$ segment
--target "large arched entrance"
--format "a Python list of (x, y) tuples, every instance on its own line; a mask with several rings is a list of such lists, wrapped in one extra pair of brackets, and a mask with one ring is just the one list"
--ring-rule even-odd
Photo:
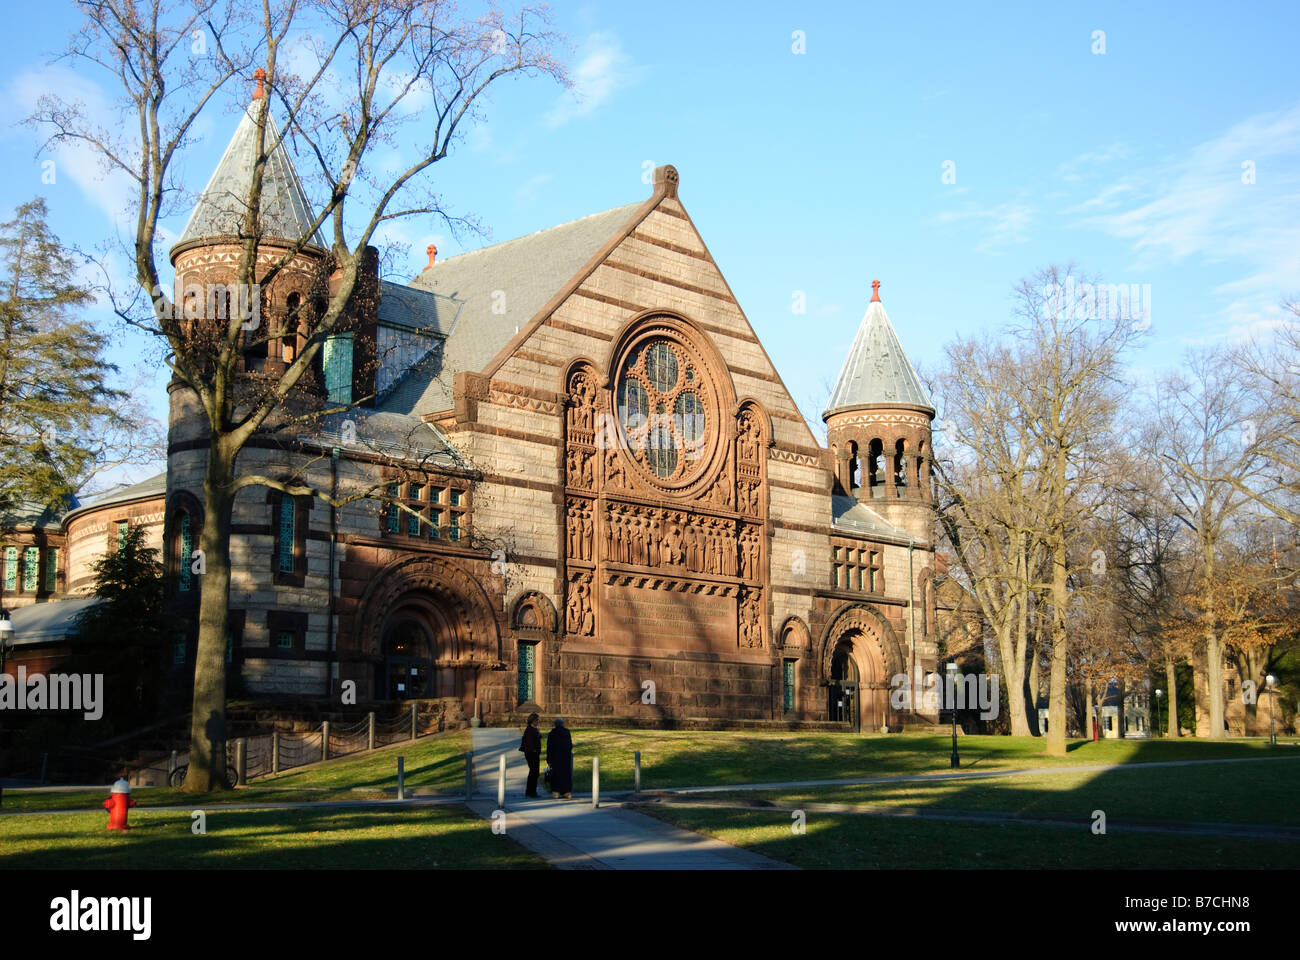
[(899, 722), (890, 707), (890, 678), (904, 671), (902, 655), (890, 625), (878, 611), (862, 605), (850, 605), (843, 608), (833, 617), (822, 639), (821, 660), (823, 682), (828, 690), (827, 719), (836, 722), (843, 722), (856, 731), (868, 730), (874, 732), (897, 728)]
[(356, 615), (358, 652), (373, 665), (373, 696), (380, 700), (399, 700), (455, 696), (464, 702), (466, 711), (473, 711), (474, 701), (480, 697), (479, 674), (483, 669), (502, 670), (498, 629), (490, 604), (480, 584), (455, 564), (437, 556), (407, 557), (384, 568), (374, 579)]

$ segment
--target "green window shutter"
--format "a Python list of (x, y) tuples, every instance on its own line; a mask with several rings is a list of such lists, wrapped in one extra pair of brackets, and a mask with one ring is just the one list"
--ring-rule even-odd
[(24, 555), (23, 590), (27, 592), (34, 592), (38, 589), (39, 577), (39, 548), (34, 546), (25, 548)]
[(57, 591), (57, 584), (58, 562), (59, 552), (58, 548), (47, 548), (46, 554), (45, 587), (46, 591), (52, 593)]
[(17, 590), (17, 579), (18, 551), (16, 547), (7, 547), (5, 551), (5, 590), (11, 592)]
[(336, 404), (347, 404), (352, 400), (353, 354), (353, 334), (341, 334), (327, 338), (322, 348), (322, 365), (326, 388), (330, 402)]

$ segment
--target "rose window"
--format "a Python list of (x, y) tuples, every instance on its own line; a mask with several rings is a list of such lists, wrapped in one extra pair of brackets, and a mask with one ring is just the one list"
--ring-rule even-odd
[(680, 344), (665, 338), (655, 338), (633, 350), (625, 360), (617, 382), (618, 417), (623, 439), (633, 457), (661, 481), (681, 481), (690, 478), (705, 458), (709, 400), (696, 360)]

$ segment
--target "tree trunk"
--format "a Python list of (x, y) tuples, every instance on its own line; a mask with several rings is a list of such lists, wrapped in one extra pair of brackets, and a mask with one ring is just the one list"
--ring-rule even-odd
[(1208, 735), (1209, 739), (1225, 739), (1225, 711), (1223, 681), (1223, 651), (1221, 642), (1215, 630), (1211, 626), (1206, 633), (1207, 678), (1210, 720), (1210, 727)]
[(1028, 681), (1027, 695), (1032, 703), (1032, 711), (1035, 735), (1041, 736), (1043, 732), (1039, 728), (1038, 701), (1041, 695), (1041, 676), (1040, 653), (1036, 644), (1026, 644), (1029, 660), (1027, 673)]
[(208, 468), (204, 488), (204, 524), (200, 540), (206, 567), (201, 582), (198, 638), (195, 663), (190, 758), (183, 788), (186, 793), (202, 793), (226, 786), (226, 640), (228, 621), (228, 593), (231, 576), (229, 550), (233, 497), (229, 491), (233, 474), (233, 465), (216, 440), (209, 448)]
[(1023, 695), (1017, 695), (1016, 691), (1022, 691), (1024, 683), (1024, 669), (1023, 658), (1017, 655), (1016, 646), (1011, 637), (1011, 624), (1009, 616), (998, 630), (997, 642), (1005, 675), (1011, 736), (1030, 736)]
[(1093, 682), (1089, 679), (1085, 683), (1086, 714), (1084, 734), (1085, 738), (1090, 738), (1092, 734), (1093, 726), (1096, 719), (1094, 700)]
[(1171, 659), (1166, 659), (1165, 663), (1168, 700), (1168, 728), (1164, 736), (1178, 737), (1181, 735), (1178, 714), (1176, 663)]
[(1049, 725), (1047, 737), (1046, 754), (1053, 756), (1066, 756), (1066, 721), (1067, 647), (1066, 615), (1068, 598), (1066, 543), (1063, 538), (1058, 537), (1053, 547), (1053, 568), (1052, 587), (1053, 619), (1049, 701)]

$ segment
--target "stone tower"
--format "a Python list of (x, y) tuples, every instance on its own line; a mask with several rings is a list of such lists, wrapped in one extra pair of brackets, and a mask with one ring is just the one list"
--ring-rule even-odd
[(931, 546), (933, 514), (931, 475), (931, 422), (936, 412), (905, 353), (879, 296), (880, 281), (874, 281), (872, 298), (841, 370), (823, 418), (828, 426), (828, 440), (834, 464), (834, 495), (852, 497), (917, 540)]

